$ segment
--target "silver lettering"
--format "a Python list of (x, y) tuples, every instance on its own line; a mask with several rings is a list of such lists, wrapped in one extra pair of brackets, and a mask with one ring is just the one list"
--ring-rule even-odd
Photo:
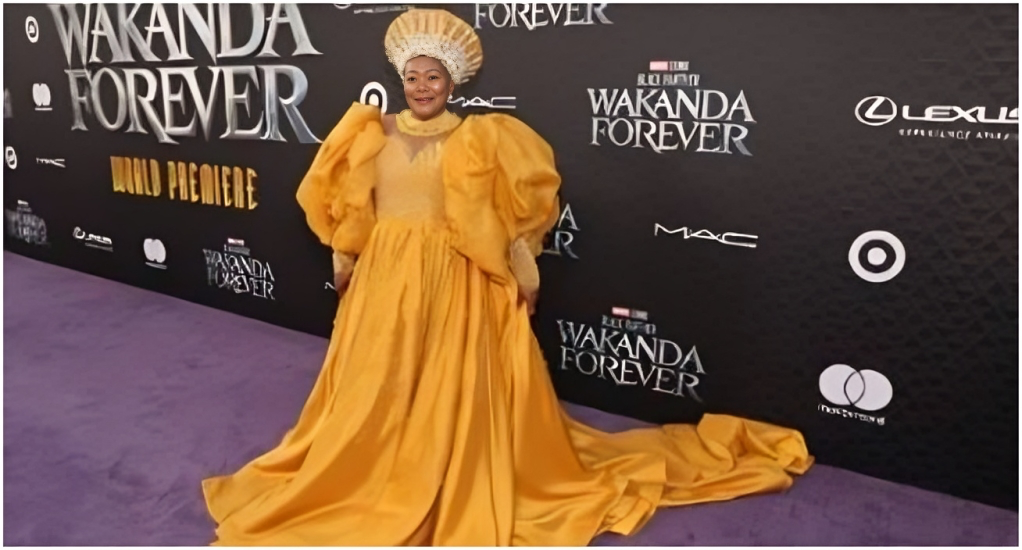
[[(256, 57), (280, 57), (273, 49), (273, 43), (276, 37), (277, 29), (281, 24), (287, 24), (291, 30), (296, 46), (292, 55), (323, 55), (313, 47), (298, 7), (294, 4), (274, 4), (271, 17), (269, 23), (264, 47)], [(283, 16), (281, 10), (285, 11)]]

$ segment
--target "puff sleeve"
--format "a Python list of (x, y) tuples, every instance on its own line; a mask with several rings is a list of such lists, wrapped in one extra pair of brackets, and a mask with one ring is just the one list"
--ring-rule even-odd
[(354, 103), (325, 139), (297, 190), (296, 199), (305, 213), (308, 226), (324, 245), (330, 246), (335, 252), (335, 269), (338, 261), (337, 254), (355, 256), (361, 252), (375, 224), (375, 214), (372, 199), (372, 190), (375, 180), (375, 158), (385, 143), (379, 107)]
[(467, 118), (448, 147), (447, 156), (450, 160), (445, 167), (445, 180), (451, 199), (447, 201), (448, 217), (454, 230), (456, 247), (487, 271), (498, 278), (513, 277), (519, 285), (527, 289), (538, 289), (539, 282), (535, 259), (542, 251), (543, 238), (556, 222), (558, 214), (558, 195), (561, 179), (555, 167), (553, 150), (546, 141), (524, 123), (508, 115), (491, 114)]

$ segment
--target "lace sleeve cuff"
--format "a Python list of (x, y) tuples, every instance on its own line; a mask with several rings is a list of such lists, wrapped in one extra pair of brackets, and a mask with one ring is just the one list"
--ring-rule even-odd
[(510, 262), (512, 272), (520, 287), (526, 291), (538, 291), (540, 284), (540, 279), (535, 257), (530, 250), (529, 246), (524, 238), (518, 238), (512, 243), (510, 251)]

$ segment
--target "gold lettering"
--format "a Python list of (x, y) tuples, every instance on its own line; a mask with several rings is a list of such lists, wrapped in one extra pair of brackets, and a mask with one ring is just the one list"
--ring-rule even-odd
[(221, 188), (219, 184), (220, 180), (220, 167), (217, 165), (213, 165), (213, 185), (215, 193), (215, 201), (218, 206), (222, 204), (221, 199)]
[(190, 195), (191, 193), (190, 200), (192, 203), (200, 201), (200, 196), (196, 189), (196, 185), (198, 184), (198, 180), (196, 178), (196, 173), (198, 170), (198, 166), (194, 163), (189, 163), (189, 173)]
[(143, 193), (148, 196), (152, 196), (152, 191), (150, 185), (150, 180), (148, 166), (146, 159), (138, 159), (139, 171), (141, 177), (137, 183), (136, 188), (140, 194)]
[(111, 163), (111, 171), (113, 188), (115, 192), (124, 192), (123, 171), (121, 157), (110, 157)]
[(120, 158), (122, 185), (124, 192), (128, 193), (132, 193), (132, 182), (131, 184), (133, 166), (131, 158), (125, 157)]
[(215, 181), (213, 180), (212, 169), (208, 164), (203, 164), (200, 168), (200, 185), (203, 204), (214, 204), (214, 189), (216, 185)]
[(224, 206), (228, 207), (232, 206), (230, 187), (230, 180), (231, 172), (230, 167), (221, 167), (221, 182), (224, 198)]
[(247, 174), (246, 185), (248, 205), (248, 209), (251, 210), (255, 209), (258, 205), (254, 198), (255, 186), (254, 186), (257, 175), (256, 171), (251, 168), (247, 168)]
[(240, 166), (227, 166), (215, 164), (118, 156), (110, 156), (111, 184), (114, 192), (160, 197), (166, 188), (168, 199), (254, 211), (259, 205), (258, 189), (259, 175), (255, 168)]
[(168, 185), (169, 199), (175, 199), (176, 183), (177, 179), (175, 165), (174, 161), (168, 161), (167, 163)]
[(130, 161), (129, 175), (130, 173), (129, 183), (127, 187), (129, 193), (136, 194), (142, 194), (141, 185), (141, 178), (142, 180), (141, 172), (140, 159), (136, 158), (132, 158)]
[(148, 168), (148, 164), (145, 159), (140, 159), (140, 163), (142, 171), (143, 181), (143, 187), (147, 196), (153, 196), (150, 180), (150, 176)]
[(185, 201), (189, 200), (188, 193), (188, 175), (186, 170), (186, 166), (184, 162), (179, 161), (176, 163), (177, 171), (177, 181), (179, 189), (179, 196), (180, 200)]
[(160, 177), (159, 163), (154, 159), (149, 159), (149, 172), (151, 179), (152, 193), (154, 197), (161, 196), (162, 188)]
[(240, 167), (234, 167), (233, 172), (234, 196), (234, 200), (238, 208), (244, 208), (245, 195), (244, 194), (244, 173)]

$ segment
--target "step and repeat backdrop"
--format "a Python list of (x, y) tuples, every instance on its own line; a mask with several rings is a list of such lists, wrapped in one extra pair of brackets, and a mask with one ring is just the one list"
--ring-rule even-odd
[[(766, 6), (563, 4), (465, 4), (447, 7), (475, 27), (486, 51), (483, 71), (455, 95), (452, 109), (463, 115), (501, 111), (526, 121), (552, 144), (564, 179), (561, 216), (540, 260), (543, 287), (534, 326), (560, 396), (571, 401), (656, 422), (695, 422), (704, 411), (737, 414), (802, 429), (820, 462), (1005, 508), (1018, 507), (1018, 5)], [(381, 43), (387, 26), (405, 4), (68, 4), (4, 6), (4, 247), (9, 251), (310, 333), (328, 336), (336, 304), (329, 253), (310, 233), (293, 195), (319, 144), (353, 101), (375, 103), (392, 113), (405, 108), (400, 80), (387, 63)]]

